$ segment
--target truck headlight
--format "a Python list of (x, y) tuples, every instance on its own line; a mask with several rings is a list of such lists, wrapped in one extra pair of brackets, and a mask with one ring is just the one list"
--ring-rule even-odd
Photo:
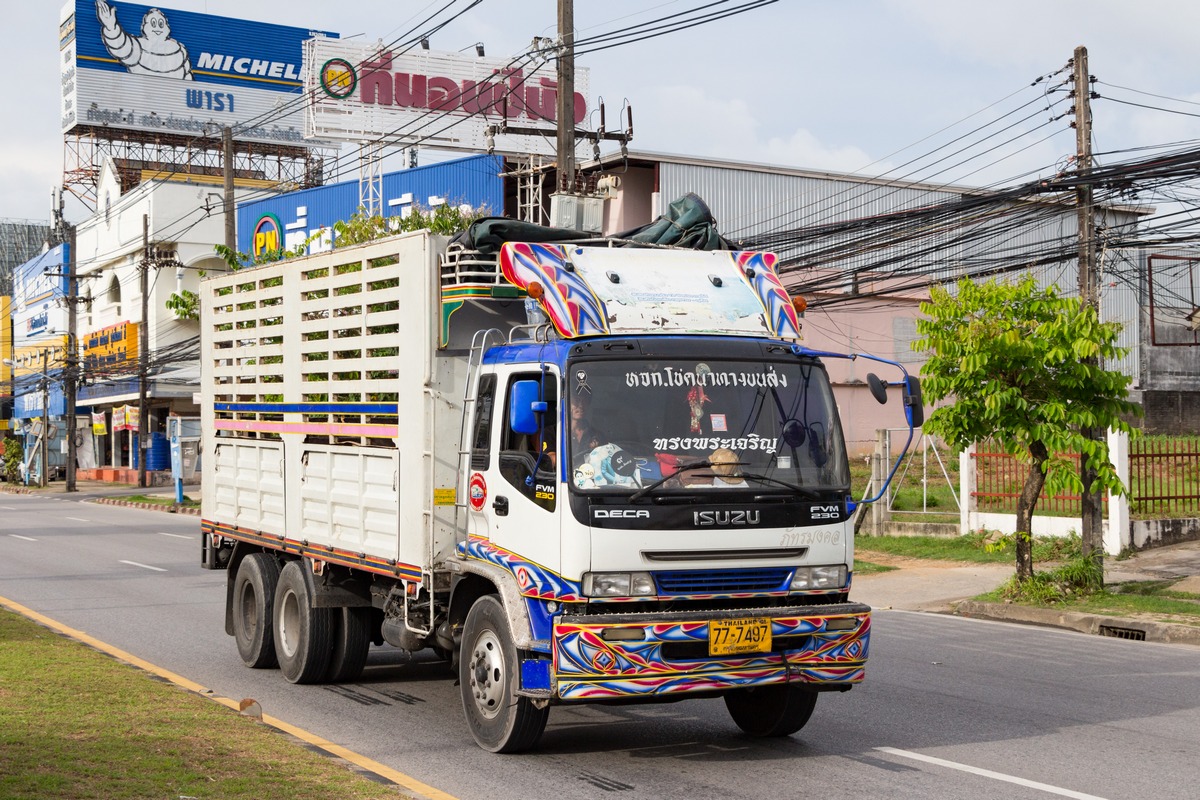
[(846, 583), (847, 569), (845, 565), (828, 566), (798, 567), (793, 574), (789, 590), (794, 591), (801, 591), (825, 589), (835, 589), (844, 587)]
[(648, 572), (600, 572), (598, 573), (586, 573), (583, 577), (582, 591), (585, 596), (594, 597), (653, 596), (657, 593), (652, 575)]

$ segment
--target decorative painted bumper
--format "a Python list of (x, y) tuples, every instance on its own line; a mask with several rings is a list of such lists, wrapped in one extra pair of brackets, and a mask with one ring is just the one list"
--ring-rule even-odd
[[(585, 617), (563, 618), (553, 626), (554, 675), (557, 698), (575, 701), (702, 692), (789, 682), (823, 686), (856, 684), (863, 680), (871, 626), (870, 609), (865, 606), (838, 606), (813, 614), (778, 616), (762, 613), (742, 613), (738, 616), (770, 617), (773, 641), (787, 647), (775, 652), (716, 657), (706, 655), (709, 625), (707, 620), (676, 621), (667, 623), (594, 621)], [(613, 628), (642, 629), (642, 640), (611, 641), (602, 637), (602, 632)], [(829, 620), (853, 618), (856, 625), (848, 630), (827, 631)]]

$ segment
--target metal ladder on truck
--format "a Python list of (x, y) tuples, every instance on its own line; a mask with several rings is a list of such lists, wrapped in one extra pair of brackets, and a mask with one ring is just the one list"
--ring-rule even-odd
[(493, 335), (498, 345), (504, 342), (504, 336), (498, 329), (490, 328), (478, 331), (474, 334), (469, 352), (463, 402), (463, 409), (460, 432), (455, 504), (455, 534), (457, 542), (466, 541), (466, 513), (469, 503), (469, 470), (472, 445), (470, 438), (472, 431), (468, 421), (474, 419), (483, 355), (491, 344)]

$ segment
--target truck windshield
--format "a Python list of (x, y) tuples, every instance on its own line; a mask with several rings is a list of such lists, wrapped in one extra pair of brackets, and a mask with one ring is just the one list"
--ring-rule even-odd
[(806, 360), (763, 360), (675, 359), (652, 362), (615, 360), (576, 362), (569, 369), (567, 401), (569, 418), (567, 429), (571, 487), (577, 491), (686, 493), (717, 489), (752, 489), (758, 492), (787, 492), (792, 489), (848, 491), (850, 481), (843, 436), (827, 374), (818, 363)]

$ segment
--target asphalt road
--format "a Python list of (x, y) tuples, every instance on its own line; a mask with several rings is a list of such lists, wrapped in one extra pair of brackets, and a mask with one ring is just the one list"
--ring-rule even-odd
[(557, 799), (651, 797), (666, 799), (823, 797), (827, 798), (1095, 797), (1108, 798), (1194, 798), (1200, 790), (1200, 649), (1091, 637), (1067, 632), (896, 611), (877, 611), (867, 681), (847, 695), (823, 695), (807, 728), (791, 738), (756, 742), (740, 735), (719, 701), (686, 701), (668, 705), (555, 708), (537, 753), (495, 757), (476, 748), (464, 726), (458, 693), (445, 663), (384, 648), (374, 649), (362, 680), (343, 686), (290, 686), (275, 671), (246, 670), (223, 629), (224, 574), (199, 569), (198, 518), (34, 496), (0, 495), (0, 594), (234, 699), (255, 698), (265, 712), (361, 753), (462, 800), (549, 796)]

